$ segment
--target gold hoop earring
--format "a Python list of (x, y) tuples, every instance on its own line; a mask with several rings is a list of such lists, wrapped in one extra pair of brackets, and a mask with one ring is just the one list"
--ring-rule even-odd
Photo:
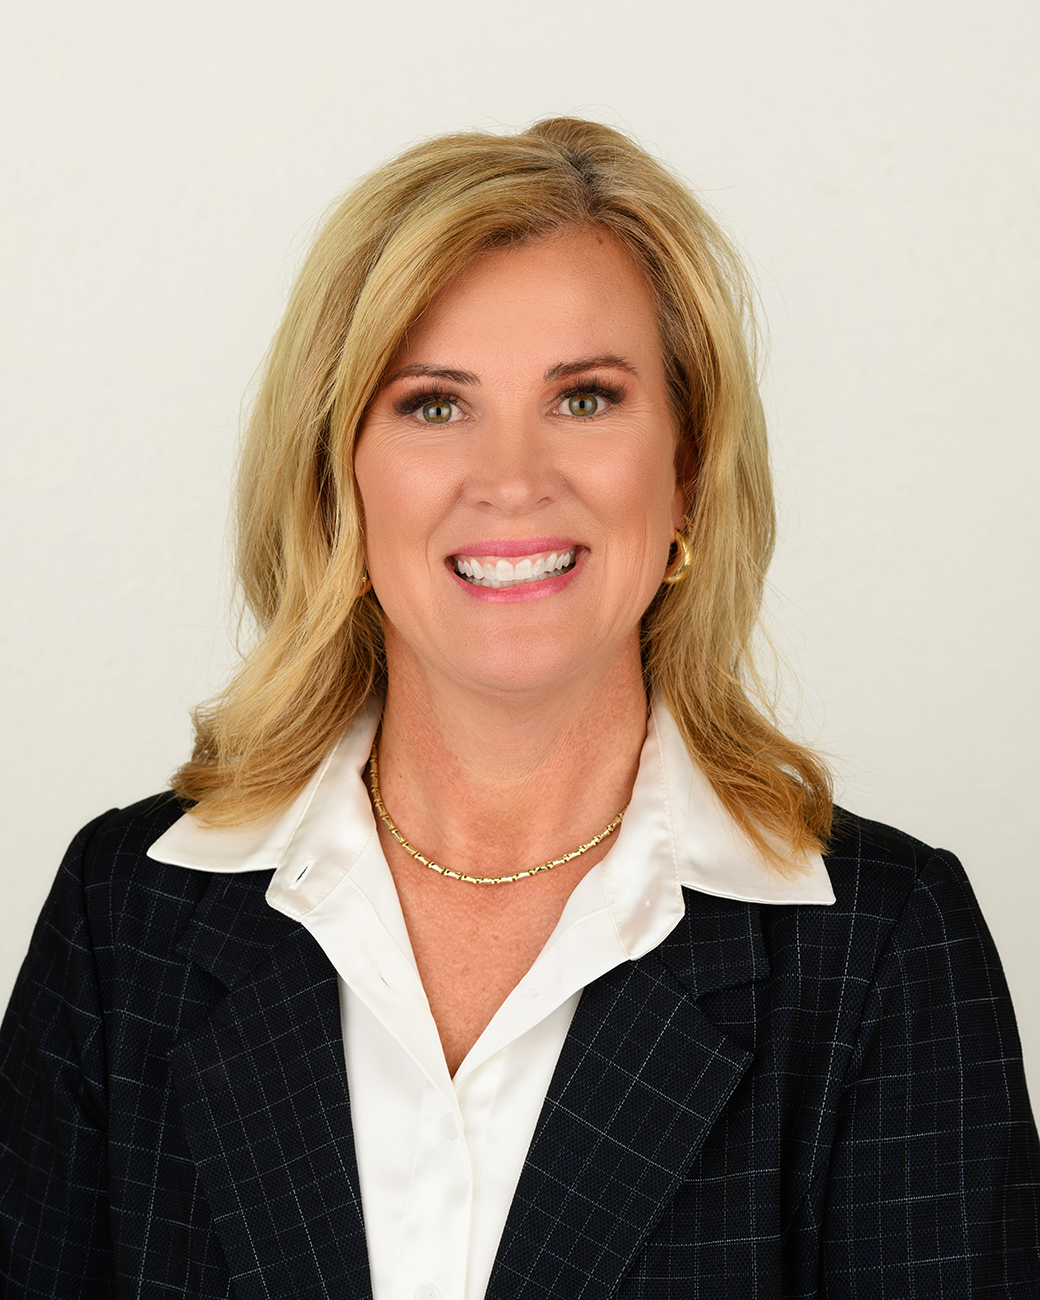
[(372, 583), (366, 568), (363, 572), (362, 582), (355, 598), (357, 600), (362, 599), (368, 592), (372, 590)]
[(681, 584), (688, 576), (692, 568), (692, 549), (684, 531), (675, 529), (675, 542), (678, 553), (675, 560), (666, 570), (662, 582), (671, 585)]

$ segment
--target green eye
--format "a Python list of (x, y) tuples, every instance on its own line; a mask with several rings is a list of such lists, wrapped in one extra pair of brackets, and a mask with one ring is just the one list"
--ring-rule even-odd
[(568, 409), (572, 415), (579, 417), (588, 417), (598, 413), (601, 399), (595, 393), (581, 393), (568, 398)]
[(452, 403), (438, 399), (425, 403), (421, 409), (422, 418), (425, 422), (433, 423), (450, 422), (452, 415)]

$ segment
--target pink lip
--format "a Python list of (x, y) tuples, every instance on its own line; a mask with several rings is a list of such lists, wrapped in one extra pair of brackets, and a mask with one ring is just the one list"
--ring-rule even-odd
[[(510, 587), (494, 588), (473, 585), (460, 576), (450, 564), (446, 566), (452, 578), (470, 597), (488, 603), (520, 603), (552, 596), (565, 589), (582, 569), (586, 551), (578, 548), (574, 566), (563, 574), (534, 583), (524, 583)], [(505, 558), (501, 550), (494, 549), (484, 552)], [(559, 549), (559, 544), (547, 547), (539, 546), (534, 549)], [(521, 555), (530, 554), (529, 550), (515, 552)], [(502, 543), (496, 542), (494, 546), (499, 547)]]
[(466, 545), (453, 552), (452, 556), (463, 556), (478, 557), (493, 556), (506, 559), (531, 555), (546, 551), (565, 551), (576, 547), (576, 543), (572, 539), (550, 536), (540, 536), (516, 540), (500, 538), (480, 540)]

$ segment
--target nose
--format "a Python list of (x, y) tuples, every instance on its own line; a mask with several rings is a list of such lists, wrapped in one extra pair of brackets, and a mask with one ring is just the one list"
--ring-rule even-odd
[(550, 431), (540, 428), (537, 422), (516, 417), (488, 421), (474, 450), (474, 459), (467, 474), (465, 493), (468, 503), (484, 510), (510, 515), (520, 515), (534, 512), (559, 498), (562, 480), (555, 459)]

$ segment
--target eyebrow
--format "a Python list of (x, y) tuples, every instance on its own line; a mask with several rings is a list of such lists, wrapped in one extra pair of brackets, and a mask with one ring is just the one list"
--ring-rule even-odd
[[(612, 354), (605, 354), (580, 358), (570, 362), (559, 363), (548, 368), (544, 374), (544, 382), (551, 382), (592, 370), (608, 368), (621, 369), (636, 375), (636, 368), (622, 357)], [(385, 386), (404, 378), (420, 377), (441, 379), (453, 384), (479, 386), (481, 381), (474, 373), (436, 364), (414, 363), (400, 368), (389, 375), (384, 382)]]
[(558, 364), (547, 369), (544, 375), (544, 381), (549, 382), (596, 369), (612, 368), (624, 370), (637, 375), (636, 368), (622, 357), (612, 354), (605, 354), (580, 358), (574, 361)]
[(384, 382), (386, 386), (402, 378), (419, 377), (439, 378), (456, 385), (479, 385), (479, 378), (471, 372), (434, 364), (413, 363), (400, 368), (388, 376)]

